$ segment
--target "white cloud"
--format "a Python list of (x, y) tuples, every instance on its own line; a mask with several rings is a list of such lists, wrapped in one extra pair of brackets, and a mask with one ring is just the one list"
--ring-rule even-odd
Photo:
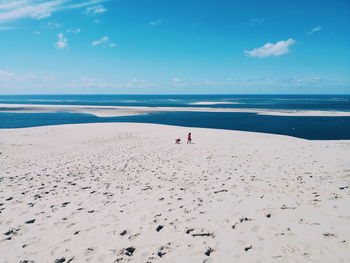
[(93, 41), (91, 44), (92, 46), (96, 46), (104, 43), (108, 41), (109, 39), (109, 37), (107, 36), (102, 37), (101, 39)]
[(257, 17), (255, 18), (253, 18), (248, 21), (247, 24), (251, 26), (255, 26), (261, 24), (265, 22), (265, 18)]
[(18, 29), (15, 27), (1, 26), (0, 26), (0, 30), (9, 30)]
[(51, 16), (52, 13), (69, 9), (73, 9), (78, 8), (89, 6), (99, 3), (105, 2), (108, 0), (43, 0), (20, 0), (14, 1), (7, 0), (0, 2), (0, 23), (6, 23), (12, 21), (21, 19), (30, 18), (38, 20)]
[(61, 32), (57, 34), (58, 40), (55, 44), (56, 48), (61, 50), (66, 48), (68, 45), (68, 40), (65, 38), (63, 33)]
[(15, 78), (16, 76), (16, 74), (14, 73), (0, 70), (0, 80), (10, 80)]
[(189, 86), (190, 84), (190, 82), (185, 80), (186, 79), (178, 78), (174, 78), (171, 80), (172, 82), (171, 84), (175, 87), (182, 87)]
[(251, 57), (255, 57), (262, 58), (273, 56), (280, 56), (288, 53), (289, 51), (289, 47), (295, 43), (296, 41), (292, 39), (289, 39), (285, 41), (280, 41), (274, 44), (270, 43), (268, 43), (263, 46), (259, 48), (256, 48), (252, 50), (246, 50), (245, 53), (246, 54)]
[(28, 72), (27, 74), (26, 72), (25, 78), (31, 79), (32, 78), (36, 77), (34, 73), (32, 72)]
[(95, 46), (102, 45), (103, 48), (108, 47), (113, 48), (117, 46), (117, 44), (111, 42), (109, 37), (107, 36), (105, 36), (100, 39), (96, 40), (92, 42), (91, 43), (92, 46)]
[(131, 80), (126, 82), (117, 84), (116, 86), (128, 88), (143, 88), (148, 87), (153, 85), (149, 80), (145, 79), (139, 79), (135, 78)]
[(68, 33), (78, 34), (82, 31), (81, 30), (80, 28), (74, 29), (72, 29), (70, 28), (65, 31)]
[(74, 1), (74, 4), (69, 4), (66, 5), (66, 9), (73, 9), (85, 7), (93, 5), (98, 4), (109, 1), (112, 1), (110, 0), (89, 0), (91, 1), (85, 0), (68, 0), (68, 1), (73, 3)]
[(75, 8), (79, 8), (89, 6), (96, 4), (97, 4), (101, 3), (106, 2), (111, 0), (89, 0), (91, 1), (83, 0), (69, 0), (67, 1), (74, 2), (76, 3), (68, 5), (65, 7), (71, 9)]
[(43, 77), (39, 76), (33, 72), (19, 73), (8, 72), (6, 71), (0, 70), (0, 80), (4, 80), (11, 81), (15, 80), (16, 81), (29, 81), (35, 79), (43, 79), (41, 78)]
[(8, 0), (6, 1), (1, 1), (0, 4), (0, 10), (6, 10), (15, 8), (28, 3), (30, 1), (26, 0), (20, 0), (16, 1)]
[(310, 35), (311, 35), (322, 30), (322, 28), (323, 27), (319, 26), (314, 28), (305, 34)]
[(87, 77), (83, 77), (79, 79), (81, 80), (76, 81), (72, 81), (72, 84), (68, 86), (72, 87), (76, 87), (91, 88), (101, 88), (110, 87), (113, 85), (110, 83), (108, 83), (100, 79), (96, 78)]
[(46, 26), (51, 29), (55, 29), (59, 28), (63, 26), (61, 23), (49, 21), (49, 22), (46, 23)]
[(50, 75), (48, 76), (44, 75), (42, 78), (42, 80), (46, 82), (50, 82), (50, 81), (54, 80), (54, 76)]
[(43, 2), (35, 1), (28, 1), (27, 4), (19, 5), (13, 7), (15, 8), (8, 9), (4, 12), (0, 12), (0, 22), (5, 22), (18, 19), (24, 18), (28, 18), (41, 19), (50, 16), (52, 12), (53, 12), (57, 9), (63, 4), (64, 0), (55, 0), (51, 1), (47, 1)]
[(158, 20), (151, 21), (148, 23), (152, 26), (158, 26), (162, 24), (162, 19), (156, 19)]
[(95, 6), (86, 8), (86, 10), (84, 12), (86, 15), (93, 16), (99, 15), (104, 13), (108, 10), (106, 8), (101, 5), (99, 5)]
[(54, 77), (46, 74), (34, 72), (28, 71), (30, 72), (16, 72), (14, 73), (0, 70), (0, 94), (15, 94), (13, 93), (21, 94), (29, 94), (33, 92), (44, 93), (50, 90), (51, 85), (60, 85), (55, 87), (57, 88), (63, 85), (57, 82), (60, 80), (53, 81)]

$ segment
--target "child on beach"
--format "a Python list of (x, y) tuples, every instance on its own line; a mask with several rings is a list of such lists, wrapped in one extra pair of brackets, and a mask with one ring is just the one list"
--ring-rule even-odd
[(192, 138), (191, 137), (191, 133), (188, 133), (187, 141), (187, 145), (189, 142), (191, 145)]
[(180, 144), (181, 139), (177, 138), (175, 141), (175, 144)]

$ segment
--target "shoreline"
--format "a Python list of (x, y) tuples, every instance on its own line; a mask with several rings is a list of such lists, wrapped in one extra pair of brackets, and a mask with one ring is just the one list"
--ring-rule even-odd
[[(349, 143), (350, 145), (350, 139), (332, 139), (312, 140), (285, 134), (277, 134), (265, 132), (250, 131), (244, 130), (237, 130), (218, 128), (201, 127), (197, 127), (178, 125), (167, 124), (155, 123), (127, 122), (93, 122), (89, 123), (70, 123), (46, 125), (35, 126), (16, 128), (4, 128), (0, 129), (1, 134), (1, 131), (8, 132), (19, 130), (41, 129), (54, 129), (62, 127), (66, 127), (68, 129), (72, 129), (76, 127), (90, 126), (97, 126), (110, 125), (123, 126), (123, 125), (132, 127), (143, 126), (153, 126), (166, 129), (167, 128), (195, 130), (201, 130), (210, 132), (215, 133), (215, 132), (222, 133), (230, 133), (230, 132), (239, 134), (242, 136), (246, 135), (259, 137), (260, 136), (264, 137), (265, 136), (269, 137), (269, 136), (278, 138), (279, 137), (292, 140), (299, 140), (312, 143), (336, 143), (334, 144)], [(183, 136), (181, 144), (187, 144), (183, 141), (188, 137), (187, 136)]]
[[(350, 202), (350, 141), (310, 141), (287, 136), (238, 131), (183, 127), (154, 124), (114, 123), (76, 124), (0, 130), (1, 159), (0, 210), (0, 251), (3, 262), (17, 262), (21, 260), (53, 262), (60, 260), (75, 262), (186, 262), (282, 262), (313, 262), (321, 263), (350, 261), (349, 249), (350, 245), (350, 213), (348, 209)], [(192, 132), (194, 144), (185, 144), (187, 132)], [(176, 145), (174, 140), (178, 137), (182, 139), (182, 144)]]
[(52, 105), (30, 104), (0, 104), (0, 112), (19, 113), (52, 113), (61, 111), (65, 111), (73, 113), (77, 113), (90, 114), (99, 117), (107, 117), (128, 116), (146, 114), (164, 112), (184, 111), (185, 112), (216, 112), (249, 113), (255, 113), (259, 115), (284, 116), (311, 116), (334, 117), (343, 117), (350, 116), (350, 112), (342, 111), (328, 111), (306, 110), (280, 110), (272, 109), (226, 108), (189, 107), (143, 107), (121, 106), (102, 106), (80, 105)]

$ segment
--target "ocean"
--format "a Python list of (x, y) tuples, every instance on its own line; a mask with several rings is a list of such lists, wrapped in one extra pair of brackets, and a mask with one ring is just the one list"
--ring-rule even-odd
[(334, 111), (345, 111), (350, 112), (350, 95), (0, 95), (0, 104), (29, 104), (74, 105), (117, 106), (175, 107), (179, 107), (179, 111), (147, 114), (134, 116), (112, 117), (97, 117), (93, 115), (63, 112), (51, 113), (7, 113), (0, 107), (0, 128), (21, 128), (48, 125), (83, 123), (117, 122), (151, 123), (193, 127), (237, 130), (285, 135), (312, 140), (331, 140), (350, 139), (350, 117), (330, 117), (278, 116), (260, 115), (253, 113), (245, 113), (227, 112), (223, 113), (211, 112), (187, 112), (181, 111), (181, 107), (237, 108), (242, 109), (247, 108), (281, 110), (311, 110)]
[(78, 105), (113, 106), (139, 106), (162, 107), (202, 107), (196, 103), (205, 102), (217, 102), (218, 104), (211, 105), (205, 104), (206, 107), (235, 108), (248, 108), (271, 109), (306, 110), (329, 110), (350, 111), (350, 95), (0, 95), (0, 104), (8, 103), (15, 104), (40, 104), (63, 105)]

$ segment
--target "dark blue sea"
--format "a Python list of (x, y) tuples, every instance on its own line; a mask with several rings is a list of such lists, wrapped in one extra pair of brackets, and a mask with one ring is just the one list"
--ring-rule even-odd
[(54, 113), (8, 113), (4, 111), (6, 107), (0, 108), (0, 128), (21, 128), (48, 125), (83, 123), (116, 122), (155, 123), (181, 126), (226, 129), (259, 132), (292, 136), (312, 140), (331, 140), (350, 139), (350, 117), (314, 117), (258, 115), (254, 113), (183, 112), (180, 108), (185, 107), (242, 108), (297, 110), (350, 111), (350, 95), (0, 95), (0, 104), (41, 104), (66, 105), (124, 106), (178, 107), (179, 111), (148, 114), (144, 115), (120, 117), (97, 117), (93, 115), (62, 112)]

